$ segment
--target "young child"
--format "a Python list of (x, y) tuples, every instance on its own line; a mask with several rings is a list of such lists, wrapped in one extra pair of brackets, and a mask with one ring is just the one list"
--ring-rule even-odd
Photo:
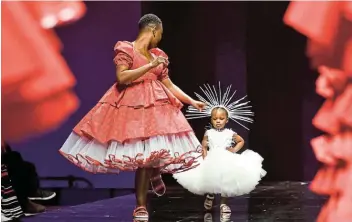
[(257, 153), (248, 149), (241, 154), (236, 154), (244, 145), (244, 139), (231, 129), (226, 128), (229, 119), (237, 119), (231, 114), (236, 113), (238, 118), (240, 111), (233, 109), (232, 103), (227, 107), (218, 102), (212, 101), (211, 102), (205, 101), (208, 106), (208, 110), (203, 112), (203, 116), (208, 112), (211, 117), (211, 122), (212, 128), (206, 131), (202, 142), (203, 150), (203, 160), (200, 160), (200, 165), (194, 169), (184, 172), (174, 174), (174, 178), (185, 188), (191, 192), (200, 195), (208, 194), (203, 206), (209, 211), (212, 207), (214, 196), (211, 194), (221, 194), (221, 198), (220, 211), (221, 215), (231, 213), (231, 209), (226, 204), (226, 198), (250, 193), (254, 189), (261, 179), (267, 173), (262, 168), (262, 164), (263, 158)]

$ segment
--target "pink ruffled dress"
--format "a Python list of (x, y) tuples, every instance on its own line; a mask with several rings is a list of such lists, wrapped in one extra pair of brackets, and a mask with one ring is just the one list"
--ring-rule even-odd
[[(133, 171), (139, 168), (149, 167), (160, 168), (162, 172), (173, 173), (182, 170), (186, 170), (197, 166), (197, 160), (201, 155), (200, 144), (189, 124), (180, 110), (183, 105), (162, 83), (163, 79), (169, 78), (167, 67), (160, 65), (126, 86), (113, 85), (86, 116), (78, 123), (61, 148), (60, 153), (73, 163), (85, 170), (94, 173), (117, 173), (121, 171)], [(126, 65), (132, 70), (142, 66), (150, 62), (144, 56), (134, 50), (133, 43), (121, 41), (115, 45), (115, 56), (114, 61), (116, 65)], [(153, 56), (168, 56), (161, 50), (157, 48), (150, 51)]]
[(291, 26), (301, 33), (308, 37), (307, 55), (308, 55), (314, 68), (318, 68), (320, 75), (316, 83), (316, 92), (327, 99), (312, 121), (314, 126), (326, 132), (326, 134), (313, 139), (311, 143), (314, 151), (318, 160), (324, 164), (315, 177), (310, 186), (313, 191), (317, 193), (330, 196), (317, 219), (318, 222), (348, 222), (352, 221), (352, 1), (341, 2), (337, 1), (324, 1), (320, 2), (292, 2), (287, 11), (284, 19), (285, 23)]

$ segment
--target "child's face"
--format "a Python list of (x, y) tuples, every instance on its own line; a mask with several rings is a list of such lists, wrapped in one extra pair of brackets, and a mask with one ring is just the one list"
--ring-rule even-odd
[(211, 118), (211, 122), (213, 127), (217, 129), (221, 129), (225, 127), (226, 123), (228, 122), (228, 118), (227, 113), (224, 109), (215, 109), (212, 111)]

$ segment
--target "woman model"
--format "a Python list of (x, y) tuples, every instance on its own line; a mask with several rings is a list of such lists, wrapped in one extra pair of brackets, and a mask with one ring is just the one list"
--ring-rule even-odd
[(139, 33), (137, 38), (134, 42), (120, 41), (115, 44), (115, 58), (117, 83), (112, 86), (100, 100), (96, 106), (78, 123), (60, 150), (65, 157), (83, 169), (95, 173), (117, 173), (121, 171), (136, 171), (135, 182), (137, 206), (133, 214), (134, 218), (141, 220), (148, 220), (148, 213), (146, 209), (147, 193), (150, 182), (156, 195), (163, 195), (166, 189), (159, 173), (173, 173), (190, 169), (197, 166), (196, 158), (201, 157), (201, 146), (192, 129), (180, 110), (184, 103), (189, 104), (200, 110), (206, 105), (202, 102), (196, 101), (187, 95), (170, 80), (168, 73), (168, 56), (161, 50), (157, 46), (162, 37), (163, 29), (161, 20), (154, 14), (146, 14), (139, 20)]

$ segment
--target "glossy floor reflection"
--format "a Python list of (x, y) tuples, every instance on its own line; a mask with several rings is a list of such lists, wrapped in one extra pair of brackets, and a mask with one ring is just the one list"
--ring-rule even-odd
[[(219, 206), (215, 200), (212, 212), (205, 212), (203, 206), (204, 197), (193, 195), (181, 188), (169, 188), (167, 194), (162, 197), (151, 196), (149, 208), (150, 222), (181, 222), (202, 221), (206, 222), (225, 221), (241, 222), (248, 221), (268, 222), (275, 221), (305, 221), (310, 222), (314, 221), (325, 199), (315, 195), (310, 192), (306, 183), (292, 182), (283, 182), (279, 183), (269, 183), (261, 185), (249, 195), (235, 198), (230, 198), (228, 203), (232, 210), (232, 214), (227, 218), (220, 218), (219, 210)], [(37, 222), (52, 221), (78, 222), (83, 221), (91, 221), (102, 222), (106, 221), (125, 222), (131, 222), (134, 205), (134, 195), (128, 195), (119, 197), (71, 207), (65, 207), (58, 209), (33, 217), (24, 219), (24, 221), (33, 221)]]

